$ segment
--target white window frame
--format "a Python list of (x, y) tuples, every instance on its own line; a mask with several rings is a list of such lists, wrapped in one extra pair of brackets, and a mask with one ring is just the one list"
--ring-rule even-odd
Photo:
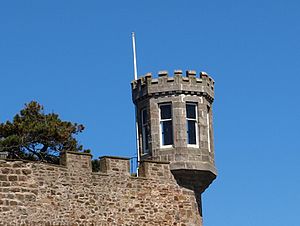
[[(159, 104), (159, 114), (160, 130), (160, 147), (163, 148), (172, 148), (174, 144), (174, 135), (173, 120), (173, 116), (172, 103), (163, 103)], [(164, 123), (161, 123), (166, 121), (171, 121), (172, 123), (172, 137), (173, 143), (169, 145), (163, 145), (162, 128), (162, 124)], [(161, 106), (165, 106), (163, 105), (170, 105), (171, 109), (171, 118), (169, 119), (161, 119)]]
[[(146, 135), (150, 136), (147, 133), (148, 121), (144, 122), (144, 116), (143, 118), (144, 112), (145, 110), (148, 118), (149, 117), (148, 115), (147, 108), (143, 108), (141, 111), (140, 115), (141, 117), (141, 126), (142, 130), (141, 128), (142, 138), (142, 155), (143, 155), (149, 154), (149, 142), (148, 145), (148, 149), (146, 149), (146, 140), (147, 142)], [(149, 131), (148, 132), (149, 134)], [(149, 140), (149, 137), (148, 138)]]
[[(198, 104), (194, 102), (186, 102), (186, 124), (187, 134), (186, 132), (187, 138), (187, 146), (190, 147), (198, 148), (199, 146), (199, 130), (198, 126), (199, 128), (198, 121)], [(189, 144), (188, 141), (189, 143), (188, 134), (188, 121), (194, 121), (195, 125), (195, 132), (196, 140), (196, 144)], [(187, 115), (187, 105), (194, 105), (195, 107), (195, 119), (191, 118), (188, 118)]]
[(210, 135), (211, 137), (210, 126), (210, 107), (207, 107), (207, 131), (208, 141), (207, 139), (208, 143), (208, 151), (211, 152), (211, 140), (209, 139), (211, 139)]

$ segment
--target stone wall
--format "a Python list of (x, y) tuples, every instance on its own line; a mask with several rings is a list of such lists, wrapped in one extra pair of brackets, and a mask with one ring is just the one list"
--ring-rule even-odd
[(0, 160), (0, 225), (61, 225), (126, 225), (130, 226), (139, 225), (178, 225), (185, 226), (203, 225), (196, 200), (194, 191), (179, 186), (170, 171), (168, 163), (164, 162), (145, 161), (141, 164), (139, 177), (132, 177), (129, 173), (129, 160), (125, 158), (109, 157), (101, 157), (101, 172), (93, 173), (91, 169), (91, 156), (87, 154), (73, 153), (68, 152), (63, 156), (61, 166), (33, 162)]

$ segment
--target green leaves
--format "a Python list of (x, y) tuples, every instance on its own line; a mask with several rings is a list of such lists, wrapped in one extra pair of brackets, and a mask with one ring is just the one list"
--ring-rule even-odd
[(9, 151), (9, 158), (15, 158), (42, 161), (53, 163), (58, 163), (60, 154), (63, 151), (85, 151), (82, 146), (78, 144), (77, 140), (73, 136), (85, 130), (83, 125), (66, 121), (62, 121), (56, 113), (45, 114), (43, 106), (36, 102), (33, 101), (25, 105), (25, 108), (21, 110), (19, 114), (15, 115), (12, 122), (8, 121), (0, 124), (0, 150)]

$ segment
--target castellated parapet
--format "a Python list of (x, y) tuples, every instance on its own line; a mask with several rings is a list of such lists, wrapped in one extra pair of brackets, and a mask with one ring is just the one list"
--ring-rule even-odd
[(158, 74), (158, 78), (152, 78), (152, 74), (148, 73), (137, 80), (132, 81), (132, 98), (135, 105), (139, 101), (154, 96), (156, 97), (161, 96), (175, 95), (182, 94), (202, 96), (206, 98), (211, 104), (214, 99), (214, 81), (208, 74), (204, 72), (200, 72), (198, 78), (196, 71), (192, 70), (186, 71), (186, 76), (183, 76), (182, 70), (175, 70), (172, 77), (169, 76), (167, 71), (160, 71)]
[(101, 171), (96, 173), (91, 170), (91, 155), (82, 153), (68, 152), (62, 157), (61, 166), (42, 163), (23, 161), (0, 160), (0, 225), (11, 226), (25, 226), (32, 225), (47, 226), (69, 226), (74, 225), (105, 226), (116, 225), (114, 226), (163, 225), (187, 225), (191, 226), (202, 225), (202, 219), (200, 215), (194, 191), (182, 187), (177, 184), (167, 162), (147, 161), (140, 162), (140, 177), (132, 177), (129, 172), (129, 159), (125, 158), (105, 156), (101, 158)]

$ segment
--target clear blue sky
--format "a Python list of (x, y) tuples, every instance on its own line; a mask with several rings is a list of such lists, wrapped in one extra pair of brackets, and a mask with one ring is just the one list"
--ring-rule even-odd
[(135, 138), (134, 109), (131, 99), (130, 83), (133, 78), (131, 32), (136, 31), (139, 75), (148, 72), (156, 73), (160, 70), (189, 69), (208, 72), (216, 81), (216, 97), (214, 107), (214, 118), (216, 162), (219, 173), (218, 178), (204, 194), (203, 201), (205, 226), (300, 226), (300, 141), (299, 137), (300, 119), (299, 95), (300, 75), (300, 1), (286, 0), (205, 1), (201, 0), (181, 1), (177, 0), (151, 1), (70, 1), (29, 1), (0, 1), (0, 122), (8, 120), (31, 100), (36, 100), (45, 106), (46, 111), (59, 113), (63, 119), (86, 124), (86, 130), (79, 138), (84, 147), (92, 149), (94, 156), (111, 155), (133, 156), (135, 152)]

